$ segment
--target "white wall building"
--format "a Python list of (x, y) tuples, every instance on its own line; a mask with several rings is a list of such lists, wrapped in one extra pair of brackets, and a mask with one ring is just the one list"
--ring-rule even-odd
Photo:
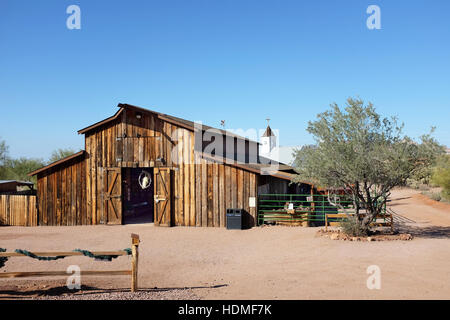
[(274, 130), (271, 129), (269, 124), (260, 139), (261, 144), (259, 152), (261, 156), (289, 165), (292, 165), (294, 161), (294, 156), (293, 154), (296, 149), (299, 149), (303, 146), (279, 146), (279, 138), (275, 134)]

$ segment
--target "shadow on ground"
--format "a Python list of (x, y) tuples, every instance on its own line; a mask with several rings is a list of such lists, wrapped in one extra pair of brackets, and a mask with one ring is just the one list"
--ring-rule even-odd
[(408, 197), (403, 197), (388, 199), (387, 202), (397, 201), (409, 199), (412, 197), (410, 196), (406, 196)]
[[(9, 289), (11, 290), (0, 290), (0, 299), (14, 299), (49, 296), (47, 297), (56, 296), (60, 296), (66, 294), (98, 294), (107, 293), (124, 292), (128, 292), (131, 290), (128, 288), (123, 288), (107, 289), (83, 285), (82, 284), (81, 289), (75, 289), (71, 290), (66, 287), (68, 286), (59, 286), (43, 289), (32, 289), (24, 291)], [(155, 287), (151, 288), (139, 288), (138, 292), (169, 292), (175, 290), (209, 289), (213, 289), (220, 288), (228, 286), (228, 284), (219, 284), (221, 285), (203, 286), (182, 287), (160, 288)]]
[(434, 226), (430, 226), (424, 227), (416, 226), (402, 225), (398, 228), (400, 232), (405, 233), (409, 233), (415, 237), (421, 238), (442, 239), (450, 239), (450, 227)]

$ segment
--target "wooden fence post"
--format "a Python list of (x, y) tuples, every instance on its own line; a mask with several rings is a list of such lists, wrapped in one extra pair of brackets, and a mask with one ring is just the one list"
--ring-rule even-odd
[(138, 287), (138, 259), (139, 255), (138, 248), (140, 240), (138, 235), (132, 233), (131, 235), (132, 245), (132, 267), (131, 278), (132, 276), (131, 283), (131, 292), (136, 292)]

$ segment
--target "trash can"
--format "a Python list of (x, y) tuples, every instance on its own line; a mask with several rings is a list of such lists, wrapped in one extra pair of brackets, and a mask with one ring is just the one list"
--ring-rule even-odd
[(234, 229), (241, 230), (243, 227), (243, 209), (227, 209), (226, 214), (226, 226), (228, 230)]

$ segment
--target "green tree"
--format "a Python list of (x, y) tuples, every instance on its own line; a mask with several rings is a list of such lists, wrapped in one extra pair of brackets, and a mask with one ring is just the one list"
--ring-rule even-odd
[(0, 179), (6, 179), (8, 170), (6, 166), (8, 164), (6, 164), (8, 160), (8, 154), (9, 148), (4, 140), (1, 140), (0, 143)]
[(447, 199), (450, 199), (450, 155), (444, 155), (440, 157), (433, 171), (432, 182), (442, 187), (442, 196)]
[(34, 178), (28, 176), (28, 173), (37, 169), (45, 165), (45, 161), (41, 159), (27, 158), (23, 157), (18, 159), (14, 159), (10, 158), (8, 153), (9, 149), (5, 141), (0, 141), (0, 179), (7, 180), (15, 180), (30, 181), (35, 182)]
[(53, 151), (49, 159), (49, 163), (52, 163), (76, 153), (76, 151), (70, 148), (60, 148), (54, 151)]
[(21, 157), (17, 159), (9, 159), (7, 162), (8, 173), (6, 178), (12, 180), (29, 181), (36, 182), (34, 177), (29, 177), (28, 174), (29, 173), (46, 165), (43, 159)]
[[(438, 161), (441, 157), (438, 157), (446, 152), (444, 146), (436, 145), (432, 143), (428, 143), (423, 146), (428, 146), (432, 149), (428, 151), (438, 156), (435, 157), (432, 165), (427, 166), (423, 166), (417, 169), (411, 176), (409, 180), (416, 184), (421, 183), (426, 185), (430, 185), (429, 184), (432, 178), (433, 173)], [(424, 137), (429, 140), (431, 139), (431, 135), (425, 135)], [(434, 127), (430, 130), (432, 134), (435, 129)], [(427, 152), (425, 149), (424, 152)]]
[(420, 144), (402, 134), (403, 124), (399, 124), (396, 118), (382, 118), (376, 111), (371, 102), (365, 105), (361, 99), (348, 98), (346, 108), (342, 111), (336, 103), (332, 104), (331, 109), (318, 115), (316, 121), (309, 122), (307, 131), (314, 136), (316, 144), (297, 151), (296, 158), (294, 165), (298, 174), (294, 180), (296, 182), (307, 180), (317, 185), (330, 189), (345, 188), (353, 196), (357, 214), (361, 208), (365, 208), (367, 213), (362, 217), (357, 219), (360, 228), (365, 234), (369, 233), (369, 225), (382, 210), (393, 187), (404, 184), (409, 177), (425, 167), (430, 166), (438, 154), (442, 151), (442, 147), (429, 135), (422, 135)]

